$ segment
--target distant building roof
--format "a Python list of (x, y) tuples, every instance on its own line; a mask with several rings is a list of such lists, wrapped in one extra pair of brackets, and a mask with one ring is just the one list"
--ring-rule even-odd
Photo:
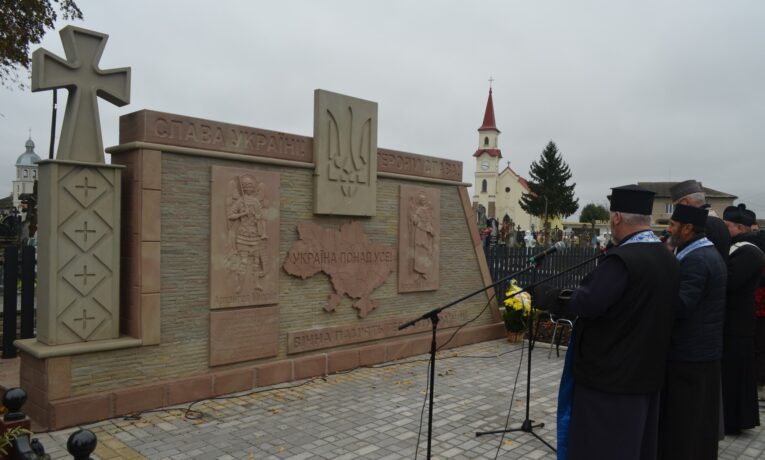
[(492, 157), (497, 157), (502, 158), (501, 149), (479, 149), (474, 153), (473, 157), (478, 157), (485, 153)]
[(26, 151), (19, 156), (16, 162), (16, 166), (34, 166), (36, 162), (40, 161), (40, 158), (34, 151), (35, 144), (30, 137), (25, 144)]
[[(670, 188), (679, 182), (638, 182), (637, 185), (641, 187), (654, 192), (656, 198), (671, 198)], [(706, 187), (701, 184), (701, 186), (707, 198), (712, 198), (737, 199), (738, 197), (734, 195), (716, 190)]]
[(518, 174), (510, 167), (508, 162), (508, 164), (505, 168), (499, 175), (502, 175), (506, 170), (510, 172), (517, 177), (518, 177), (520, 183), (523, 188), (530, 193), (534, 193), (531, 190), (527, 181), (525, 178)]
[(0, 209), (9, 209), (13, 208), (13, 196), (12, 194), (4, 198), (0, 198)]

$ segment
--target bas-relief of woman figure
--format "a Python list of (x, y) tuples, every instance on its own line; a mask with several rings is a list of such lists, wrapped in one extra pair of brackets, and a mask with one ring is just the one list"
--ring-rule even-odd
[(410, 222), (412, 254), (412, 271), (416, 276), (418, 280), (427, 280), (433, 268), (433, 255), (435, 231), (433, 225), (433, 210), (424, 193), (420, 193), (416, 199), (411, 199), (410, 204)]

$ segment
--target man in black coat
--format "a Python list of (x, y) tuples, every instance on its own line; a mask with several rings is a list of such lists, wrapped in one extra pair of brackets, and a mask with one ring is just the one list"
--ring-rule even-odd
[(678, 204), (674, 210), (669, 228), (671, 244), (676, 248), (676, 256), (680, 263), (680, 286), (675, 307), (675, 319), (673, 327), (665, 382), (661, 397), (661, 409), (659, 431), (659, 457), (663, 459), (690, 460), (717, 459), (720, 412), (720, 360), (722, 356), (722, 335), (725, 313), (726, 280), (727, 270), (725, 263), (713, 244), (703, 235), (708, 212), (706, 209)]
[(650, 229), (654, 193), (634, 185), (612, 188), (610, 222), (612, 237), (616, 243), (575, 291), (568, 294), (548, 285), (540, 285), (534, 290), (535, 304), (542, 309), (578, 316), (567, 354), (558, 402), (558, 454), (570, 460), (601, 458), (627, 460), (656, 458), (659, 408), (659, 392), (663, 383), (674, 315), (673, 306), (678, 291), (679, 273), (677, 261)]
[(732, 238), (732, 243), (728, 263), (726, 314), (723, 342), (722, 377), (724, 420), (726, 434), (739, 434), (742, 430), (752, 428), (759, 425), (759, 418), (754, 361), (755, 327), (756, 322), (754, 296), (760, 284), (763, 268), (765, 264), (765, 254), (750, 240), (757, 235), (750, 228), (755, 222), (754, 215), (742, 204), (725, 208), (723, 218)]
[[(702, 187), (696, 180), (691, 179), (677, 183), (670, 188), (671, 200), (672, 198), (674, 206), (680, 204), (706, 209), (710, 207), (706, 202), (706, 197)], [(727, 260), (731, 243), (731, 237), (723, 220), (716, 215), (714, 211), (709, 211), (705, 226), (705, 235), (714, 245), (722, 257), (725, 262)]]
[[(700, 183), (695, 180), (691, 179), (677, 183), (670, 188), (670, 192), (674, 205), (682, 204), (699, 208), (708, 209), (709, 205), (706, 202), (706, 196)], [(727, 263), (731, 242), (731, 237), (726, 225), (720, 217), (712, 210), (710, 210), (706, 222), (705, 229), (705, 235), (714, 245), (724, 262)], [(721, 406), (719, 413), (719, 427), (718, 440), (724, 439), (724, 434), (723, 411)], [(722, 398), (720, 398), (720, 403), (722, 406)]]
[[(757, 379), (758, 391), (758, 399), (765, 402), (765, 271), (758, 287), (755, 293), (756, 316), (755, 353), (755, 367)], [(765, 253), (765, 230), (760, 229), (756, 222), (752, 227), (753, 236), (748, 240), (755, 244)], [(757, 216), (752, 216), (755, 221)]]

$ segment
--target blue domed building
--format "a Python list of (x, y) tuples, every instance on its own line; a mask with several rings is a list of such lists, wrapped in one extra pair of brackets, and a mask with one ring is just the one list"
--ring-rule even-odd
[(20, 195), (27, 193), (33, 193), (34, 183), (38, 177), (38, 168), (37, 163), (41, 158), (34, 152), (35, 144), (30, 136), (25, 145), (26, 150), (18, 158), (16, 162), (16, 178), (13, 182), (13, 189), (12, 193), (13, 201), (13, 206), (20, 210)]

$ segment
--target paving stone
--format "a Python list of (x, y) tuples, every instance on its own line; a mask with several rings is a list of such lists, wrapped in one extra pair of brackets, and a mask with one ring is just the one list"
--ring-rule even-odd
[[(198, 402), (193, 408), (204, 416), (198, 420), (185, 419), (181, 410), (145, 413), (140, 420), (126, 421), (119, 418), (86, 426), (98, 434), (100, 447), (113, 458), (186, 459), (265, 459), (306, 458), (392, 460), (413, 458), (419, 437), (418, 458), (424, 458), (427, 450), (428, 415), (426, 392), (428, 359), (424, 356), (401, 361), (398, 365), (374, 368), (364, 368), (307, 382), (298, 388), (288, 388), (303, 381), (275, 386), (272, 391), (238, 395), (229, 399)], [(554, 453), (531, 435), (520, 432), (476, 437), (474, 432), (503, 429), (509, 420), (509, 427), (518, 427), (525, 416), (525, 371), (527, 351), (516, 381), (521, 355), (517, 346), (500, 340), (453, 349), (439, 353), (435, 386), (435, 408), (433, 428), (433, 454), (438, 458), (461, 459), (493, 459), (499, 449), (499, 459), (555, 459)], [(534, 430), (544, 440), (555, 446), (557, 395), (563, 356), (548, 359), (545, 347), (534, 349), (531, 382), (530, 418), (546, 426)], [(719, 459), (764, 458), (765, 434), (760, 427), (721, 441)], [(65, 450), (67, 438), (76, 428), (37, 435), (53, 459), (71, 458)], [(472, 359), (467, 356), (487, 356), (491, 359)]]

